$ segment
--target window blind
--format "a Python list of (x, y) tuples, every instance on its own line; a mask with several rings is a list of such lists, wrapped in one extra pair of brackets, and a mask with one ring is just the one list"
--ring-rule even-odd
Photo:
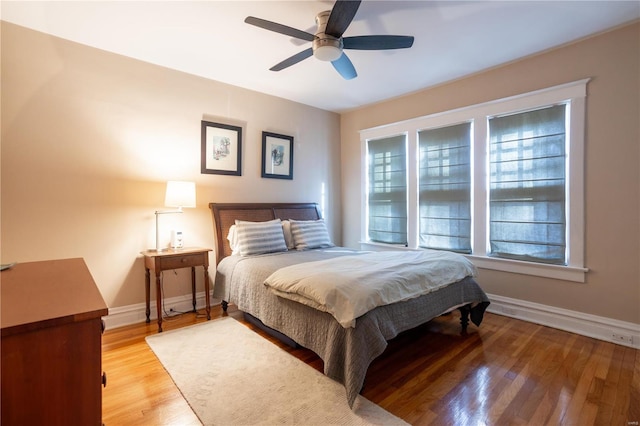
[(463, 123), (457, 125), (420, 131), (418, 135), (419, 143), (419, 246), (425, 248), (442, 249), (466, 253), (471, 253), (471, 143), (471, 123)]
[(369, 180), (368, 197), (368, 236), (370, 241), (397, 244), (407, 245), (407, 189), (406, 158), (406, 137), (403, 135), (380, 139), (367, 141), (368, 155), (368, 176)]
[(566, 264), (565, 149), (565, 104), (537, 110), (489, 119), (490, 157), (490, 224), (489, 235), (491, 256), (557, 264)]

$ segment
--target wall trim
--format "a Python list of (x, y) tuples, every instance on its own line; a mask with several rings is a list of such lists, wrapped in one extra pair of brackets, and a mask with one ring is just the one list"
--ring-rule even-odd
[[(534, 323), (634, 348), (640, 349), (640, 325), (632, 323), (531, 302), (492, 294), (488, 294), (491, 303), (487, 310), (488, 312)], [(107, 330), (133, 324), (141, 323), (146, 320), (145, 309), (145, 303), (140, 303), (123, 307), (109, 308), (109, 315), (103, 318), (105, 322)], [(171, 308), (178, 312), (186, 312), (192, 309), (191, 294), (165, 299), (164, 306), (167, 313)], [(203, 309), (205, 305), (204, 292), (198, 292), (196, 296), (196, 309)], [(157, 320), (155, 300), (151, 300), (151, 321)], [(220, 304), (220, 300), (212, 297), (211, 302), (212, 307)]]
[[(109, 312), (108, 316), (103, 317), (107, 330), (124, 326), (141, 323), (146, 321), (145, 302), (121, 307), (109, 308)], [(191, 294), (164, 299), (164, 308), (167, 313), (172, 309), (177, 312), (187, 312), (192, 310), (192, 298)], [(205, 291), (196, 293), (196, 309), (203, 309), (205, 306)], [(157, 319), (156, 306), (156, 300), (152, 299), (150, 305), (150, 318), (153, 323)], [(215, 306), (220, 304), (220, 300), (215, 298), (211, 297), (210, 301), (211, 307)]]
[(634, 348), (640, 349), (640, 324), (631, 323), (608, 318), (521, 300), (491, 294), (487, 294), (491, 302), (487, 310), (489, 312), (522, 320), (610, 342)]

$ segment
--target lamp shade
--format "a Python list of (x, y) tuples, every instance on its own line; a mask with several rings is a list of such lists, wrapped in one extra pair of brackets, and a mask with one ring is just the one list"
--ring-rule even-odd
[(196, 208), (196, 199), (195, 182), (179, 181), (168, 181), (167, 183), (165, 199), (165, 206), (170, 207), (179, 207)]

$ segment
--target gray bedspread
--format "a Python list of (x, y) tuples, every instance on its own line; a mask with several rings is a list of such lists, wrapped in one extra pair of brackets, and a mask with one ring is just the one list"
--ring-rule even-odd
[(472, 304), (471, 321), (480, 326), (484, 311), (489, 304), (489, 299), (473, 278), (469, 277), (441, 289), (417, 298), (376, 308), (357, 319), (355, 328), (344, 328), (328, 313), (319, 311), (302, 304), (276, 296), (263, 284), (264, 280), (277, 269), (298, 263), (332, 258), (337, 256), (354, 255), (354, 250), (333, 248), (304, 251), (297, 251), (252, 257), (228, 256), (221, 261), (217, 268), (214, 291), (214, 296), (237, 305), (238, 309), (259, 319), (266, 325), (288, 336), (300, 345), (315, 352), (324, 361), (324, 374), (345, 385), (348, 403), (352, 406), (364, 383), (367, 370), (371, 362), (385, 350), (388, 341), (404, 331), (413, 328), (460, 306)]

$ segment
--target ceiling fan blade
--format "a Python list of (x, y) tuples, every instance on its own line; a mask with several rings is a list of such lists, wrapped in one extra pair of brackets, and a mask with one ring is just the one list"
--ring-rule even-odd
[(361, 2), (360, 0), (355, 1), (353, 0), (337, 0), (329, 16), (325, 29), (325, 33), (334, 37), (340, 38), (346, 30), (352, 21), (358, 9)]
[(313, 41), (315, 37), (313, 34), (280, 24), (270, 21), (250, 16), (245, 19), (244, 22), (261, 28), (296, 38), (298, 38), (309, 41)]
[(414, 41), (414, 37), (410, 36), (382, 35), (372, 35), (370, 36), (361, 36), (347, 37), (343, 39), (343, 43), (344, 49), (369, 50), (378, 50), (397, 49), (408, 48), (412, 46)]
[(292, 56), (277, 64), (270, 68), (271, 71), (279, 71), (286, 68), (296, 64), (301, 61), (312, 56), (313, 54), (313, 48), (308, 48)]
[(344, 79), (349, 80), (355, 78), (357, 75), (356, 71), (352, 63), (348, 57), (343, 53), (340, 58), (332, 62), (333, 66)]

